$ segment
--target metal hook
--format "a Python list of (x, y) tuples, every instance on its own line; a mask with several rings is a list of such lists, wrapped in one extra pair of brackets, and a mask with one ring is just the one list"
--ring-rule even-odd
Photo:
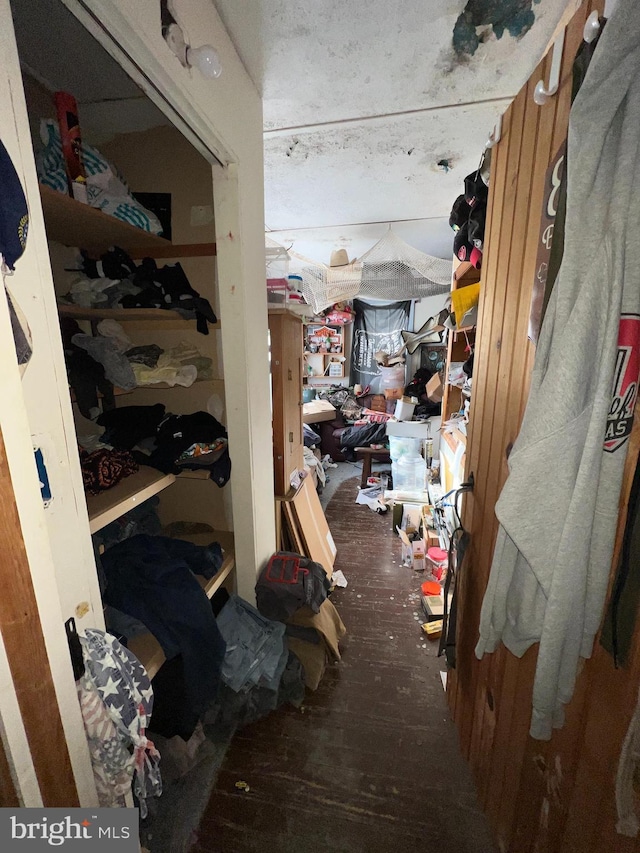
[(501, 138), (502, 120), (502, 116), (500, 116), (493, 130), (489, 135), (488, 139), (485, 145), (485, 149), (489, 149), (495, 146), (499, 142)]
[(559, 87), (563, 51), (565, 34), (564, 28), (554, 43), (551, 67), (549, 78), (549, 86), (545, 87), (544, 80), (540, 80), (537, 84), (535, 88), (533, 97), (536, 104), (540, 106), (544, 105), (551, 96), (555, 95)]
[(583, 38), (585, 42), (589, 43), (593, 42), (600, 32), (599, 16), (598, 11), (593, 11), (586, 20), (583, 32)]

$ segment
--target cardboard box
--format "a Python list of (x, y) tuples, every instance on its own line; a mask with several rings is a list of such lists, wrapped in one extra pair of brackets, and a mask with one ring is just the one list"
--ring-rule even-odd
[(405, 505), (409, 507), (415, 508), (416, 513), (421, 513), (422, 504), (412, 501), (395, 501), (394, 499), (391, 513), (393, 529), (395, 531), (398, 527), (402, 528), (403, 517)]
[(337, 411), (329, 401), (317, 399), (307, 403), (303, 403), (303, 423), (315, 423), (330, 420), (334, 420), (337, 416)]
[(386, 403), (384, 395), (373, 395), (369, 407), (374, 411), (379, 412), (386, 413)]
[(396, 527), (396, 531), (400, 538), (402, 545), (402, 549), (401, 560), (404, 565), (409, 566), (412, 564), (413, 551), (412, 544), (407, 535), (400, 527)]
[(428, 619), (442, 619), (444, 612), (444, 599), (442, 595), (432, 596), (423, 595), (421, 597), (423, 609)]
[(426, 552), (424, 539), (412, 541), (412, 566), (415, 572), (425, 572), (426, 558)]
[(426, 383), (426, 392), (430, 401), (437, 403), (442, 401), (444, 393), (444, 387), (440, 377), (437, 373)]

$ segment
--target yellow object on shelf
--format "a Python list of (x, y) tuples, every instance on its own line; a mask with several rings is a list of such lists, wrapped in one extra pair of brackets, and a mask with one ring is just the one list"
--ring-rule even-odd
[(458, 327), (462, 318), (479, 303), (480, 283), (476, 283), (451, 291), (452, 308), (456, 318), (456, 323)]

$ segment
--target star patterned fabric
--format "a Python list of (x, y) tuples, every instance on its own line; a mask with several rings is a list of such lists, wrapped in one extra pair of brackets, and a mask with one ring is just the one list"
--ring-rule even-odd
[(81, 641), (86, 672), (78, 682), (78, 690), (91, 756), (100, 805), (112, 807), (124, 804), (124, 797), (132, 785), (143, 819), (147, 814), (146, 797), (158, 796), (163, 792), (159, 768), (160, 755), (154, 745), (145, 735), (153, 705), (153, 691), (146, 671), (138, 659), (113, 636), (99, 629), (86, 629)]

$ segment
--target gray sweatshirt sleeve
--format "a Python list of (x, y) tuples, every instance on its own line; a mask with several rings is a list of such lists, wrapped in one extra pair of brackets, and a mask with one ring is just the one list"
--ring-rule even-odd
[(640, 219), (640, 25), (640, 4), (621, 0), (603, 34), (571, 113), (568, 146), (568, 178), (566, 234), (563, 260), (541, 331), (528, 402), (521, 430), (509, 460), (510, 473), (495, 509), (501, 526), (482, 611), (477, 656), (495, 649), (500, 639), (517, 656), (538, 640), (540, 644), (534, 685), (531, 736), (547, 740), (564, 719), (563, 707), (573, 695), (580, 656), (590, 656), (601, 618), (611, 564), (621, 482), (637, 390), (640, 341), (640, 246), (634, 226)]

